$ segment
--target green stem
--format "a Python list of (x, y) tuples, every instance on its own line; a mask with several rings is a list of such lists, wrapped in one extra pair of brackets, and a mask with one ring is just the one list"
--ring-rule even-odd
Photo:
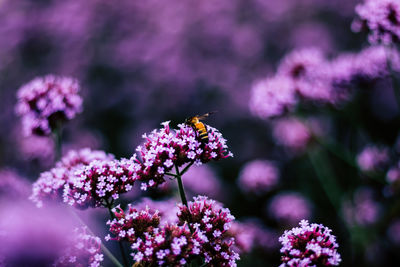
[[(128, 262), (125, 251), (124, 250), (123, 246), (122, 241), (119, 241), (118, 244), (121, 252), (122, 260), (123, 258), (124, 267), (129, 267)], [(107, 201), (109, 200), (106, 200), (106, 205), (110, 215), (111, 219), (116, 219), (115, 215), (112, 211), (112, 204)]]
[[(186, 206), (188, 210), (189, 216), (191, 216), (190, 210), (188, 204), (182, 180), (182, 174), (186, 172), (188, 169), (193, 163), (190, 163), (180, 174), (179, 169), (177, 165), (175, 165), (176, 174), (176, 178), (178, 183), (178, 187), (182, 203)], [(191, 232), (193, 233), (193, 230), (189, 222), (188, 225), (188, 226)]]
[(53, 134), (54, 146), (54, 150), (55, 162), (59, 161), (61, 159), (62, 147), (62, 130), (61, 125), (59, 126), (57, 126), (55, 130), (54, 128)]
[(180, 172), (179, 173), (179, 168), (175, 165), (176, 172), (176, 176), (178, 184), (179, 191), (182, 203), (189, 209), (187, 200), (186, 195), (185, 193), (183, 184)]
[[(115, 266), (119, 267), (123, 267), (123, 266), (116, 258), (106, 246), (101, 241), (101, 248), (102, 250), (106, 255), (114, 264)], [(87, 228), (90, 234), (91, 234), (94, 236), (96, 236), (91, 230), (82, 220), (72, 209), (69, 209), (70, 211), (73, 215), (79, 222), (81, 224)]]
[(341, 217), (340, 208), (340, 200), (341, 202), (340, 194), (340, 190), (335, 180), (335, 178), (327, 167), (326, 164), (327, 161), (323, 158), (322, 154), (315, 151), (309, 151), (308, 154), (309, 159), (313, 167), (317, 177), (319, 180), (324, 191), (339, 217)]

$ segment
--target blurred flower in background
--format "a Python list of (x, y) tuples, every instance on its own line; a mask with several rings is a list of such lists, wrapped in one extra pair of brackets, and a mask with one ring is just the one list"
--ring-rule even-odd
[(240, 173), (238, 182), (240, 189), (247, 193), (254, 193), (259, 195), (267, 192), (274, 188), (277, 184), (279, 180), (279, 169), (272, 162), (265, 160), (254, 160), (244, 165)]

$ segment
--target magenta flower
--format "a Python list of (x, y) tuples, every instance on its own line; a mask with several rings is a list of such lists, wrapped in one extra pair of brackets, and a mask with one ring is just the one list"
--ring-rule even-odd
[(309, 202), (301, 195), (297, 193), (291, 192), (286, 192), (275, 196), (271, 201), (268, 208), (269, 213), (277, 220), (283, 222), (287, 224), (292, 225), (297, 222), (303, 218), (309, 218), (311, 215), (311, 207)]
[(368, 146), (362, 150), (357, 157), (357, 162), (361, 170), (366, 172), (370, 172), (377, 171), (386, 165), (390, 159), (389, 156), (389, 152), (387, 148), (381, 148), (374, 146)]
[(343, 206), (343, 210), (344, 216), (346, 220), (349, 224), (356, 224), (364, 226), (369, 225), (376, 223), (380, 215), (381, 208), (378, 202), (374, 200), (374, 196), (372, 190), (368, 188), (360, 188), (354, 193), (353, 202), (345, 202)]
[(216, 129), (207, 125), (208, 133), (208, 143), (201, 142), (198, 134), (189, 126), (182, 124), (178, 125), (179, 129), (175, 130), (169, 127), (169, 122), (164, 122), (162, 129), (152, 131), (149, 135), (145, 134), (143, 136), (146, 140), (144, 144), (136, 149), (142, 161), (136, 160), (140, 167), (137, 173), (139, 181), (142, 181), (141, 189), (145, 190), (149, 187), (155, 187), (161, 184), (165, 181), (165, 174), (171, 171), (174, 166), (180, 167), (186, 164), (194, 164), (199, 165), (214, 160), (230, 157), (233, 154), (227, 150), (226, 140), (222, 136)]
[(71, 78), (65, 77), (60, 77), (52, 75), (36, 78), (20, 88), (17, 93), (18, 101), (16, 108), (16, 113), (22, 117), (24, 133), (27, 135), (33, 134), (42, 135), (49, 135), (52, 131), (58, 127), (60, 123), (70, 120), (78, 113), (82, 111), (82, 100), (78, 93), (79, 89), (79, 85), (77, 81)]
[(359, 17), (352, 25), (353, 30), (357, 32), (366, 30), (369, 34), (368, 39), (370, 43), (374, 44), (378, 43), (389, 44), (399, 42), (400, 34), (400, 3), (396, 0), (365, 0), (365, 2), (356, 6), (356, 12)]
[(95, 160), (86, 165), (81, 166), (75, 169), (74, 175), (70, 177), (69, 182), (64, 185), (63, 198), (64, 202), (81, 209), (85, 209), (89, 207), (110, 206), (113, 201), (119, 198), (120, 194), (125, 193), (131, 190), (135, 181), (137, 178), (136, 173), (140, 167), (135, 161), (135, 158), (130, 159), (112, 160)]
[(336, 241), (336, 237), (331, 234), (331, 230), (321, 224), (309, 224), (307, 220), (302, 220), (300, 223), (300, 227), (296, 227), (288, 231), (286, 230), (279, 240), (282, 245), (281, 252), (283, 255), (281, 259), (282, 261), (281, 267), (315, 266), (337, 266), (341, 261), (340, 255), (337, 251), (338, 245)]
[(99, 267), (101, 262), (103, 261), (104, 257), (101, 251), (101, 242), (100, 238), (95, 236), (91, 235), (86, 227), (76, 228), (72, 236), (69, 241), (69, 245), (66, 249), (63, 255), (55, 262), (54, 266), (67, 267), (84, 267), (88, 266), (93, 267)]
[(77, 151), (71, 150), (58, 162), (57, 162), (55, 167), (48, 171), (41, 173), (37, 181), (33, 184), (32, 191), (30, 198), (39, 207), (43, 207), (43, 201), (51, 199), (56, 200), (61, 200), (62, 198), (64, 187), (67, 184), (72, 183), (72, 177), (74, 177), (76, 170), (87, 165), (94, 160), (113, 160), (114, 156), (111, 154), (107, 154), (102, 151), (94, 151), (88, 148), (85, 148)]
[(132, 256), (135, 261), (144, 263), (155, 264), (162, 266), (180, 266), (191, 262), (196, 256), (200, 256), (205, 259), (209, 266), (236, 266), (236, 260), (239, 259), (239, 255), (233, 251), (234, 241), (232, 238), (228, 239), (226, 234), (229, 229), (234, 218), (230, 213), (228, 209), (224, 209), (214, 201), (210, 200), (205, 197), (196, 197), (193, 202), (189, 202), (189, 209), (183, 205), (179, 205), (179, 210), (176, 215), (178, 219), (178, 224), (170, 223), (163, 223), (158, 211), (152, 212), (148, 206), (145, 210), (138, 210), (130, 205), (127, 212), (118, 207), (112, 210), (116, 218), (106, 223), (110, 226), (110, 231), (114, 237), (107, 235), (106, 240), (110, 239), (129, 242), (133, 251)]
[(312, 136), (312, 132), (306, 124), (300, 120), (293, 117), (292, 118), (283, 118), (275, 122), (273, 126), (273, 135), (278, 143), (284, 146), (294, 150), (301, 150), (305, 148), (310, 140)]
[(268, 118), (282, 115), (286, 112), (290, 110), (295, 106), (297, 101), (295, 95), (295, 88), (293, 82), (293, 80), (288, 77), (284, 76), (277, 76), (275, 77), (269, 78), (256, 82), (251, 89), (251, 93), (249, 105), (250, 110), (254, 115), (264, 119)]
[(244, 166), (240, 172), (238, 181), (240, 188), (244, 191), (248, 193), (252, 193), (261, 194), (270, 191), (278, 183), (279, 179), (279, 169), (272, 162), (265, 160), (255, 160), (248, 163)]
[(205, 258), (205, 261), (212, 266), (236, 266), (235, 262), (239, 259), (239, 255), (230, 248), (235, 245), (234, 238), (224, 241), (223, 236), (230, 228), (234, 219), (228, 208), (223, 208), (215, 201), (203, 196), (194, 197), (194, 200), (189, 202), (187, 207), (181, 204), (179, 204), (180, 210), (177, 215), (182, 225), (188, 223), (203, 242), (202, 254)]
[(163, 225), (170, 223), (177, 223), (178, 219), (176, 215), (179, 210), (175, 200), (173, 198), (160, 200), (154, 200), (150, 198), (144, 197), (139, 200), (139, 202), (135, 202), (134, 205), (135, 209), (140, 210), (150, 209), (149, 210), (149, 212), (154, 213), (157, 211), (161, 219), (160, 224)]
[(321, 50), (314, 48), (306, 48), (302, 49), (296, 50), (287, 55), (282, 60), (278, 68), (277, 75), (288, 77), (293, 80), (293, 85), (298, 93), (306, 99), (327, 101), (329, 102), (333, 102), (331, 88), (330, 84), (320, 72), (326, 68), (327, 61), (324, 56)]

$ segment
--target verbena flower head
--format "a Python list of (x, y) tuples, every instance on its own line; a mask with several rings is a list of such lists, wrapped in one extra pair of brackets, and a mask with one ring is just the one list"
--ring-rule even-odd
[(144, 197), (139, 200), (139, 202), (135, 202), (134, 205), (135, 209), (140, 210), (151, 209), (149, 210), (152, 214), (156, 211), (157, 211), (161, 219), (160, 224), (163, 225), (170, 223), (177, 223), (178, 219), (176, 215), (179, 209), (174, 198), (159, 200), (154, 200), (150, 198)]
[(162, 266), (177, 266), (186, 264), (195, 256), (200, 254), (202, 240), (198, 238), (196, 233), (192, 234), (185, 226), (179, 226), (175, 224), (170, 224), (160, 225), (161, 219), (157, 211), (151, 212), (148, 207), (142, 211), (129, 206), (126, 213), (118, 207), (113, 210), (116, 218), (108, 222), (111, 232), (115, 237), (106, 236), (106, 240), (113, 239), (118, 241), (123, 240), (128, 241), (131, 245), (133, 253), (131, 254), (135, 262), (155, 264)]
[(190, 197), (197, 195), (206, 195), (214, 198), (223, 197), (223, 186), (215, 171), (210, 167), (206, 165), (201, 166), (194, 166), (189, 169), (182, 178), (185, 188), (185, 189)]
[(172, 223), (164, 223), (157, 210), (153, 212), (154, 208), (147, 207), (143, 210), (139, 210), (129, 204), (128, 209), (125, 213), (120, 207), (113, 209), (116, 218), (107, 222), (110, 227), (112, 238), (109, 234), (105, 239), (124, 240), (130, 243), (133, 251), (132, 256), (136, 262), (155, 264), (163, 266), (180, 266), (190, 262), (194, 257), (199, 256), (203, 257), (210, 266), (236, 266), (236, 261), (239, 257), (237, 253), (232, 250), (234, 243), (233, 238), (227, 238), (226, 233), (230, 228), (233, 218), (228, 209), (223, 208), (213, 200), (210, 200), (205, 197), (196, 197), (194, 201), (189, 203), (190, 215), (187, 206), (180, 205), (179, 210), (177, 214), (178, 224)]
[(367, 172), (371, 172), (380, 170), (383, 167), (387, 164), (390, 159), (389, 156), (389, 152), (387, 148), (381, 148), (374, 146), (368, 146), (362, 150), (357, 157), (357, 162), (361, 170)]
[(313, 100), (317, 100), (332, 101), (331, 96), (331, 88), (329, 82), (325, 80), (323, 75), (319, 75), (320, 70), (326, 68), (327, 61), (324, 56), (321, 50), (314, 48), (302, 48), (304, 49), (294, 50), (283, 58), (278, 68), (277, 75), (288, 77), (293, 80), (293, 84), (294, 88), (299, 94), (305, 98)]
[(380, 215), (381, 209), (379, 202), (375, 201), (373, 191), (369, 188), (359, 188), (354, 194), (352, 203), (350, 202), (345, 202), (343, 206), (343, 210), (344, 216), (348, 224), (356, 224), (364, 226), (374, 224), (378, 219)]
[(70, 178), (69, 183), (65, 184), (63, 192), (63, 200), (70, 205), (83, 209), (90, 207), (107, 206), (114, 200), (119, 198), (120, 194), (125, 193), (131, 190), (136, 179), (136, 171), (141, 167), (135, 162), (135, 158), (130, 159), (112, 160), (96, 160), (92, 161), (87, 165), (81, 166), (74, 171), (74, 175)]
[(238, 182), (240, 187), (244, 192), (260, 194), (270, 191), (277, 184), (279, 180), (279, 169), (272, 162), (265, 160), (255, 160), (246, 164), (240, 172)]
[(111, 154), (107, 154), (103, 151), (96, 151), (88, 148), (85, 148), (77, 151), (73, 150), (69, 151), (59, 162), (57, 162), (55, 167), (48, 171), (41, 173), (39, 179), (32, 185), (32, 194), (29, 198), (39, 207), (43, 207), (43, 201), (51, 199), (56, 200), (61, 200), (62, 198), (64, 187), (67, 184), (72, 183), (72, 178), (77, 170), (78, 169), (89, 164), (92, 160), (113, 160), (114, 156)]
[(258, 249), (266, 252), (270, 252), (274, 250), (278, 247), (278, 235), (271, 230), (262, 225), (257, 219), (250, 219), (243, 222), (235, 221), (232, 223), (232, 227), (227, 231), (227, 235), (235, 238), (235, 244), (233, 249), (240, 254), (245, 253), (251, 253), (254, 249)]
[(91, 235), (86, 227), (76, 228), (69, 241), (69, 245), (66, 249), (63, 255), (55, 262), (54, 266), (61, 267), (76, 267), (74, 266), (83, 267), (87, 266), (94, 267), (99, 267), (104, 258), (104, 256), (101, 251), (101, 238)]
[(369, 33), (368, 39), (370, 43), (374, 44), (379, 43), (388, 44), (395, 43), (400, 41), (400, 2), (396, 0), (365, 0), (365, 2), (356, 6), (356, 12), (359, 17), (352, 25), (353, 30), (358, 32), (364, 30)]
[(277, 220), (288, 224), (292, 225), (300, 220), (304, 218), (309, 218), (311, 215), (311, 207), (309, 202), (301, 195), (297, 193), (293, 192), (286, 192), (275, 196), (271, 201), (268, 208), (269, 213)]
[(291, 110), (295, 105), (297, 100), (296, 99), (293, 81), (291, 78), (284, 76), (276, 76), (259, 81), (255, 83), (251, 89), (251, 93), (250, 100), (249, 104), (250, 110), (254, 115), (264, 119), (268, 118), (282, 115), (289, 110)]
[(136, 149), (140, 156), (141, 161), (137, 161), (141, 168), (137, 171), (138, 178), (142, 183), (141, 187), (144, 191), (149, 187), (155, 187), (161, 184), (165, 181), (164, 177), (166, 173), (171, 171), (175, 166), (180, 167), (186, 164), (194, 163), (198, 165), (214, 160), (230, 157), (232, 153), (228, 151), (226, 141), (218, 130), (210, 126), (206, 125), (208, 132), (208, 142), (200, 141), (198, 133), (189, 126), (182, 124), (178, 125), (179, 129), (175, 130), (169, 127), (169, 122), (163, 122), (163, 128), (154, 130), (149, 134), (144, 134), (145, 143)]
[(288, 117), (289, 118), (283, 118), (276, 121), (273, 126), (273, 135), (278, 143), (284, 146), (294, 150), (301, 150), (306, 147), (312, 136), (312, 132), (306, 124), (300, 120), (293, 117), (292, 118)]
[(205, 261), (212, 266), (236, 266), (235, 261), (239, 259), (239, 255), (231, 248), (234, 244), (234, 239), (224, 240), (222, 239), (225, 234), (230, 228), (234, 218), (230, 213), (229, 209), (221, 207), (217, 202), (204, 196), (198, 196), (188, 203), (188, 207), (180, 203), (180, 210), (177, 214), (181, 224), (189, 223), (191, 227), (198, 235), (200, 239), (204, 242), (202, 254), (205, 258)]
[(20, 88), (17, 93), (18, 101), (15, 112), (22, 117), (24, 133), (27, 135), (33, 134), (42, 135), (48, 135), (61, 123), (74, 118), (77, 113), (81, 112), (82, 108), (82, 100), (78, 93), (79, 89), (79, 85), (77, 81), (68, 77), (61, 77), (53, 75), (49, 75), (36, 78)]
[(316, 223), (309, 224), (307, 220), (302, 220), (300, 223), (300, 227), (296, 227), (288, 231), (286, 230), (279, 240), (282, 245), (280, 252), (284, 255), (281, 258), (282, 262), (281, 267), (304, 266), (337, 266), (341, 261), (340, 255), (337, 251), (338, 245), (336, 241), (336, 237), (331, 234), (331, 230), (321, 224), (314, 224)]

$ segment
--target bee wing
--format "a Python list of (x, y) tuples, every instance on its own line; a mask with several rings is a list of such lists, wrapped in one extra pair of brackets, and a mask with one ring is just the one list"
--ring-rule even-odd
[(199, 120), (202, 120), (206, 118), (210, 115), (214, 113), (216, 113), (216, 111), (211, 111), (213, 112), (209, 112), (202, 115), (197, 115), (196, 118), (197, 116)]

